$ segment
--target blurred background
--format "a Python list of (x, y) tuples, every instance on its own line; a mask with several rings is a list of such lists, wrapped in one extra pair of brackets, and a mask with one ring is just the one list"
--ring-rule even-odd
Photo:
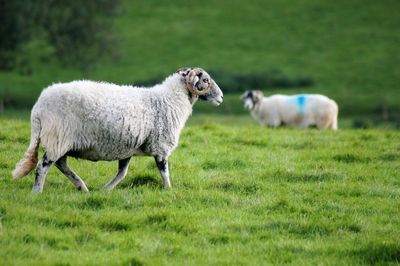
[(339, 106), (339, 126), (356, 128), (379, 127), (400, 128), (400, 1), (345, 0), (327, 1), (298, 0), (220, 1), (207, 0), (199, 1), (172, 1), (156, 0), (152, 1), (98, 0), (74, 1), (48, 0), (0, 0), (0, 114), (5, 115), (20, 115), (29, 118), (29, 111), (43, 88), (55, 82), (63, 82), (78, 79), (102, 80), (120, 84), (153, 85), (182, 66), (200, 66), (207, 70), (214, 78), (226, 95), (224, 104), (217, 108), (201, 103), (196, 104), (193, 119), (218, 119), (222, 122), (254, 123), (240, 101), (239, 96), (245, 89), (260, 89), (266, 94), (322, 93), (335, 100)]

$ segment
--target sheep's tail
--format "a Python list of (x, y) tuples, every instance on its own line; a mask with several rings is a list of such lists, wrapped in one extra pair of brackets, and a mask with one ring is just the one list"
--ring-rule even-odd
[(40, 140), (40, 122), (36, 120), (32, 119), (30, 144), (26, 152), (25, 152), (24, 156), (16, 166), (11, 175), (15, 178), (13, 179), (18, 179), (23, 177), (27, 175), (36, 167), (38, 160), (38, 151)]
[(334, 105), (334, 113), (332, 118), (331, 127), (333, 130), (337, 130), (338, 128), (338, 107), (336, 103), (334, 102), (333, 101)]

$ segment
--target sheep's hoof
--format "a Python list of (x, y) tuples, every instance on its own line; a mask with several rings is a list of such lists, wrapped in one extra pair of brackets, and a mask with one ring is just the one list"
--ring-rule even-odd
[(32, 189), (32, 193), (38, 194), (43, 192), (42, 191), (39, 187), (33, 187)]
[(114, 188), (110, 187), (105, 186), (105, 188), (104, 186), (101, 190), (101, 192), (107, 192), (112, 190)]
[(82, 187), (80, 186), (76, 188), (78, 189), (76, 190), (81, 191), (86, 193), (90, 191), (85, 187)]

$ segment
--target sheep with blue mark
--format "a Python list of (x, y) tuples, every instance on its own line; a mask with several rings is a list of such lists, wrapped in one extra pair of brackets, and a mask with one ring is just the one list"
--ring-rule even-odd
[[(67, 160), (68, 156), (95, 161), (101, 160), (110, 161), (118, 160), (118, 170), (116, 175), (103, 189), (108, 190), (113, 188), (126, 176), (131, 156), (153, 156), (163, 179), (164, 187), (171, 187), (168, 165), (168, 158), (177, 145), (181, 131), (192, 112), (193, 105), (199, 100), (203, 100), (215, 105), (221, 104), (223, 100), (223, 93), (207, 72), (200, 68), (182, 68), (165, 79), (162, 83), (149, 88), (129, 86), (121, 86), (108, 83), (88, 81), (75, 81), (68, 83), (53, 84), (42, 92), (31, 112), (31, 137), (30, 144), (23, 159), (17, 164), (12, 174), (17, 179), (25, 176), (36, 167), (35, 179), (32, 191), (42, 193), (45, 178), (50, 167), (54, 165), (80, 190), (87, 192), (87, 187), (83, 180), (68, 167)], [(37, 162), (39, 143), (46, 150), (41, 160)]]
[(260, 90), (249, 90), (242, 94), (241, 97), (245, 108), (249, 110), (252, 116), (258, 121), (261, 126), (267, 125), (273, 127), (277, 127), (283, 124), (284, 125), (301, 128), (306, 128), (314, 125), (320, 129), (328, 129), (337, 130), (338, 108), (336, 102), (323, 95), (316, 94), (284, 95), (273, 95), (266, 98)]

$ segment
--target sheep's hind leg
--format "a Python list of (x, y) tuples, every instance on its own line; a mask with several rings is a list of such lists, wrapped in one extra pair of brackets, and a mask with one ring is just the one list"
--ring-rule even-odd
[(43, 187), (45, 182), (45, 179), (49, 169), (54, 163), (54, 162), (49, 160), (47, 157), (46, 153), (45, 153), (42, 158), (37, 165), (36, 171), (35, 174), (35, 179), (34, 184), (31, 192), (40, 193), (43, 191)]
[(126, 158), (128, 159), (119, 160), (118, 167), (118, 172), (116, 176), (107, 184), (103, 187), (103, 190), (110, 190), (114, 188), (118, 183), (124, 179), (127, 173), (129, 164), (131, 158)]
[(163, 179), (163, 181), (164, 187), (169, 188), (171, 188), (171, 185), (169, 176), (168, 161), (168, 160), (169, 159), (156, 156), (153, 158), (155, 158), (156, 164), (158, 168)]
[(81, 191), (87, 192), (89, 191), (86, 185), (82, 179), (75, 173), (70, 169), (67, 163), (67, 156), (65, 155), (56, 161), (55, 165), (64, 175), (68, 177), (71, 182), (76, 186), (78, 190), (83, 190)]

